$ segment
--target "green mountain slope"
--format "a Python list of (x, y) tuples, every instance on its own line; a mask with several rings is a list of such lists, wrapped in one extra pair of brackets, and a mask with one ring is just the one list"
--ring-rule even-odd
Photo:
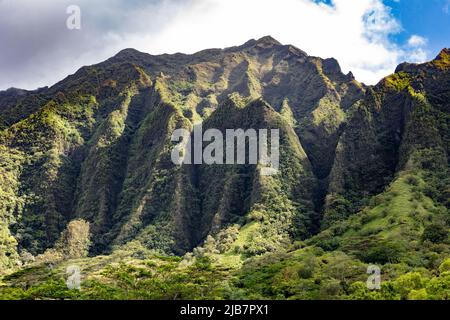
[[(3, 278), (7, 286), (0, 290), (0, 296), (39, 297), (54, 289), (67, 298), (174, 298), (170, 294), (149, 296), (143, 292), (166, 284), (177, 298), (419, 298), (423, 296), (438, 299), (448, 297), (447, 259), (449, 255), (449, 161), (450, 51), (445, 48), (435, 60), (421, 65), (403, 64), (391, 75), (375, 86), (360, 85), (351, 74), (343, 74), (336, 60), (312, 57), (292, 46), (281, 44), (269, 36), (233, 48), (207, 50), (191, 55), (180, 54), (153, 56), (129, 49), (102, 63), (82, 69), (52, 87), (31, 91), (12, 89), (0, 93), (0, 274), (24, 269)], [(172, 131), (182, 128), (192, 131), (200, 122), (203, 129), (280, 129), (280, 173), (273, 176), (263, 176), (258, 165), (176, 165), (171, 162)], [(406, 292), (382, 290), (376, 294), (361, 287), (369, 264), (382, 265), (384, 280), (396, 289), (403, 277), (419, 277), (420, 284)], [(81, 264), (87, 292), (75, 293), (64, 289), (64, 268), (72, 263)], [(197, 289), (195, 279), (209, 272), (221, 274), (214, 283), (205, 279)], [(132, 282), (142, 278), (143, 285), (124, 290), (126, 273)], [(91, 244), (78, 250), (67, 250), (87, 241), (80, 239), (87, 233)], [(176, 278), (192, 277), (186, 286), (176, 284)], [(161, 278), (150, 280), (149, 276), (161, 271)], [(200, 287), (208, 288), (202, 297)], [(36, 291), (26, 289), (36, 285)], [(45, 265), (57, 266), (47, 270)]]

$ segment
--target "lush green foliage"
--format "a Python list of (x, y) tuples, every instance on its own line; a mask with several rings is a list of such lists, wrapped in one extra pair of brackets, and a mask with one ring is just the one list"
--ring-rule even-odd
[[(149, 56), (130, 49), (101, 64), (84, 68), (54, 86), (35, 91), (11, 90), (0, 92), (0, 276), (0, 299), (394, 299), (449, 299), (450, 213), (449, 51), (444, 49), (434, 61), (420, 65), (402, 64), (396, 72), (375, 86), (366, 87), (342, 72), (336, 60), (310, 57), (300, 50), (267, 37), (236, 48), (203, 51), (193, 55)], [(171, 160), (171, 133), (180, 128), (191, 130), (200, 123), (205, 129), (280, 129), (280, 170), (276, 176), (261, 175), (261, 165), (175, 165)], [(368, 265), (377, 265), (382, 271), (381, 290), (368, 290), (366, 285)], [(81, 291), (66, 289), (67, 267), (80, 266), (82, 278)]]

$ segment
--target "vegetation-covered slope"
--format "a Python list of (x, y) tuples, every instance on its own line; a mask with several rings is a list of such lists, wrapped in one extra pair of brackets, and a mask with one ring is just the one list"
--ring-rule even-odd
[[(449, 217), (449, 158), (450, 50), (444, 49), (434, 61), (421, 65), (401, 64), (395, 73), (371, 88), (357, 82), (351, 74), (343, 75), (336, 60), (312, 57), (292, 46), (284, 46), (268, 36), (237, 47), (207, 50), (191, 55), (182, 54), (153, 56), (128, 49), (101, 64), (84, 68), (54, 86), (33, 91), (11, 89), (0, 94), (0, 274), (22, 270), (5, 277), (0, 297), (33, 298), (328, 298), (448, 298)], [(171, 160), (171, 133), (178, 128), (190, 130), (201, 122), (205, 129), (280, 129), (280, 173), (274, 176), (262, 176), (257, 165), (174, 165)], [(65, 290), (63, 280), (66, 266), (79, 263), (85, 278), (80, 292)], [(383, 289), (374, 293), (364, 288), (368, 263), (383, 266)], [(208, 281), (209, 272), (218, 276)]]

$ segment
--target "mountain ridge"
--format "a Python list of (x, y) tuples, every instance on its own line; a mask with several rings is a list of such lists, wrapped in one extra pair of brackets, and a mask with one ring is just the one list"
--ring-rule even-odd
[[(375, 246), (396, 236), (397, 224), (420, 224), (416, 236), (431, 224), (440, 224), (445, 218), (445, 183), (437, 183), (437, 172), (447, 172), (449, 156), (450, 49), (443, 49), (436, 59), (423, 64), (400, 64), (395, 73), (369, 87), (357, 81), (352, 74), (343, 74), (337, 60), (313, 57), (290, 45), (283, 45), (271, 37), (264, 37), (235, 47), (204, 50), (191, 55), (179, 54), (154, 56), (131, 49), (125, 49), (106, 61), (82, 68), (53, 86), (32, 91), (12, 90), (0, 92), (0, 232), (0, 270), (14, 270), (26, 253), (41, 258), (62, 244), (73, 221), (89, 222), (91, 240), (90, 255), (114, 254), (115, 250), (137, 241), (146, 249), (179, 256), (204, 250), (210, 244), (225, 236), (235, 247), (220, 248), (231, 261), (285, 251), (295, 243), (319, 241), (321, 248), (341, 250), (366, 262), (373, 258), (362, 255), (360, 246)], [(222, 166), (192, 165), (175, 166), (170, 159), (171, 133), (180, 127), (191, 131), (197, 122), (202, 122), (205, 128), (280, 128), (281, 166), (280, 174), (273, 177), (260, 177), (257, 166)], [(395, 222), (390, 233), (382, 234), (381, 230), (371, 230), (373, 237), (383, 237), (383, 241), (373, 242), (361, 238), (357, 219), (364, 214), (376, 216), (383, 210), (376, 199), (386, 194), (394, 204), (403, 192), (425, 199), (417, 217)], [(420, 191), (419, 185), (432, 185), (434, 190)], [(349, 223), (355, 230), (339, 235)], [(415, 179), (415, 191), (404, 185)], [(437, 160), (430, 164), (430, 156)], [(231, 231), (233, 240), (227, 238)]]

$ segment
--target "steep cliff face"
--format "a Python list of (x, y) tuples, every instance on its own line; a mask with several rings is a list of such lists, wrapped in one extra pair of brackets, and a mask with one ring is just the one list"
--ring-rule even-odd
[[(130, 92), (138, 91), (147, 79), (142, 78), (137, 69), (130, 65), (113, 67), (116, 78), (102, 78), (96, 75), (94, 69), (85, 68), (64, 81), (64, 85), (60, 84), (40, 94), (53, 98), (43, 100), (43, 105), (32, 107), (38, 110), (20, 120), (20, 116), (10, 119), (11, 125), (1, 133), (2, 156), (6, 159), (2, 166), (2, 178), (6, 180), (2, 185), (2, 215), (20, 246), (36, 253), (53, 244), (66, 223), (76, 215), (75, 204), (77, 184), (81, 168), (89, 148), (95, 141), (96, 132), (107, 126), (106, 116), (122, 105), (125, 96)], [(105, 94), (113, 84), (118, 91)], [(20, 99), (19, 104), (29, 98), (25, 97)], [(128, 79), (126, 85), (123, 84), (122, 78)], [(37, 94), (32, 91), (31, 96)], [(14, 255), (13, 251), (8, 255)]]
[(203, 125), (204, 130), (213, 128), (223, 132), (228, 128), (240, 128), (244, 130), (254, 129), (258, 134), (261, 129), (268, 130), (268, 139), (270, 144), (270, 129), (279, 129), (280, 156), (279, 173), (275, 175), (266, 176), (261, 165), (201, 165), (194, 168), (197, 189), (200, 196), (200, 227), (207, 231), (202, 234), (206, 236), (209, 231), (217, 232), (231, 223), (243, 224), (248, 223), (255, 223), (255, 236), (261, 239), (254, 249), (263, 250), (275, 247), (281, 243), (271, 243), (269, 234), (276, 234), (282, 242), (287, 243), (289, 238), (305, 239), (317, 230), (317, 216), (314, 210), (314, 205), (313, 201), (317, 185), (317, 180), (313, 174), (312, 167), (298, 138), (287, 120), (273, 109), (268, 103), (260, 99), (248, 103), (234, 96), (217, 109)]
[[(396, 73), (384, 79), (376, 86), (368, 89), (365, 97), (350, 109), (348, 115), (348, 122), (336, 150), (336, 158), (330, 178), (330, 184), (327, 199), (327, 207), (333, 207), (336, 202), (343, 201), (342, 197), (356, 205), (356, 211), (363, 197), (381, 192), (388, 182), (392, 180), (395, 174), (410, 167), (416, 158), (425, 150), (436, 153), (436, 160), (446, 166), (449, 153), (449, 118), (450, 104), (448, 87), (450, 79), (449, 71), (449, 51), (445, 48), (433, 61), (421, 65), (403, 64), (397, 68)], [(332, 220), (325, 224), (331, 224)]]
[[(90, 222), (93, 242), (92, 253), (106, 252), (113, 247), (137, 238), (149, 248), (180, 254), (197, 246), (206, 236), (234, 223), (255, 225), (255, 237), (262, 240), (248, 251), (255, 253), (273, 250), (293, 239), (306, 239), (322, 227), (342, 219), (358, 207), (361, 198), (381, 191), (418, 151), (430, 148), (441, 152), (443, 158), (448, 159), (449, 51), (445, 49), (436, 60), (424, 65), (401, 65), (396, 73), (371, 88), (357, 82), (351, 74), (343, 75), (336, 60), (311, 57), (295, 47), (281, 44), (268, 36), (233, 48), (207, 50), (191, 55), (180, 54), (153, 56), (129, 49), (98, 65), (83, 68), (54, 86), (31, 92), (13, 89), (0, 93), (0, 262), (3, 268), (12, 267), (20, 252), (40, 253), (53, 245), (69, 221), (80, 218)], [(171, 160), (171, 133), (178, 128), (189, 129), (203, 121), (203, 128), (232, 129), (280, 128), (281, 163), (280, 174), (272, 177), (260, 176), (258, 166), (174, 165)], [(331, 210), (336, 201), (350, 201), (352, 207), (341, 214)], [(326, 219), (322, 221), (323, 202)]]
[(258, 40), (252, 40), (241, 46), (220, 50), (206, 50), (190, 56), (180, 54), (154, 57), (131, 50), (126, 50), (118, 54), (112, 61), (126, 61), (142, 66), (149, 75), (157, 76), (161, 73), (165, 76), (173, 99), (188, 108), (194, 109), (194, 117), (207, 118), (229, 94), (237, 92), (246, 97), (258, 98), (262, 97), (277, 111), (288, 109), (292, 114), (296, 124), (294, 128), (301, 140), (317, 175), (321, 178), (325, 178), (331, 169), (334, 157), (334, 152), (345, 118), (345, 113), (353, 103), (363, 97), (365, 87), (356, 81), (351, 73), (347, 75), (343, 74), (336, 60), (312, 57), (291, 45), (282, 45), (271, 37), (265, 37)]

